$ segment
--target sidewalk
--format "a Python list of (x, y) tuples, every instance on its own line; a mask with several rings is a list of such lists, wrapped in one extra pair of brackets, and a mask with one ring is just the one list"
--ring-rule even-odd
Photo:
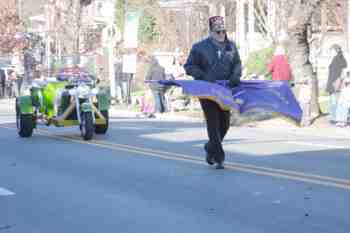
[(273, 119), (260, 122), (256, 123), (256, 128), (267, 129), (281, 131), (281, 130), (295, 133), (299, 133), (307, 135), (317, 135), (321, 137), (338, 138), (344, 138), (350, 137), (350, 127), (339, 128), (333, 125), (328, 122), (327, 117), (321, 117), (314, 122), (311, 126), (307, 127), (300, 127), (286, 120), (278, 118)]
[[(322, 116), (313, 122), (315, 123), (308, 127), (301, 127), (292, 122), (282, 118), (276, 118), (268, 120), (255, 122), (251, 122), (244, 124), (240, 126), (231, 126), (234, 127), (245, 127), (262, 129), (275, 130), (277, 131), (282, 130), (291, 132), (296, 133), (300, 133), (310, 135), (319, 135), (323, 137), (342, 137), (340, 138), (349, 137), (350, 139), (350, 127), (340, 128), (333, 125), (329, 123), (326, 116)], [(181, 112), (167, 113), (163, 113), (157, 120), (173, 121), (194, 122), (203, 122), (204, 120), (201, 112), (179, 111)], [(110, 114), (116, 117), (133, 117), (137, 118), (141, 113), (122, 106), (115, 105), (111, 107)]]
[(168, 112), (160, 114), (159, 115), (158, 113), (156, 118), (146, 118), (142, 116), (141, 112), (131, 108), (129, 108), (125, 106), (116, 105), (112, 105), (109, 112), (111, 116), (118, 117), (129, 117), (143, 119), (150, 119), (150, 120), (154, 119), (168, 121), (174, 121), (195, 122), (203, 122), (203, 118), (201, 117), (202, 113), (200, 112), (180, 111), (182, 112)]

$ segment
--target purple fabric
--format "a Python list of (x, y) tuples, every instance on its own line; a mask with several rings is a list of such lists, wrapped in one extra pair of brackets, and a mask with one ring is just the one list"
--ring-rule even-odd
[(281, 81), (241, 81), (239, 87), (231, 89), (227, 86), (227, 81), (219, 81), (215, 83), (197, 80), (164, 80), (159, 82), (160, 84), (167, 85), (172, 85), (182, 87), (185, 94), (186, 94), (198, 97), (211, 99), (218, 103), (224, 109), (232, 108), (238, 110), (243, 114), (252, 111), (257, 111), (276, 112), (293, 119), (297, 121), (301, 121), (302, 111), (295, 97), (289, 87), (287, 82)]

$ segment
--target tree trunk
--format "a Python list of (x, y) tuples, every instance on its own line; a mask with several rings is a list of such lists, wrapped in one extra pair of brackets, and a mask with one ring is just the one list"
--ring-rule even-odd
[(311, 108), (311, 117), (314, 118), (320, 115), (320, 109), (318, 101), (318, 80), (316, 76), (313, 72), (312, 64), (310, 62), (309, 57), (310, 53), (308, 41), (308, 27), (310, 24), (312, 15), (316, 7), (319, 7), (319, 2), (323, 0), (305, 1), (297, 0), (292, 11), (291, 15), (288, 19), (288, 28), (289, 40), (287, 45), (289, 58), (295, 83), (297, 91), (299, 86), (299, 81), (304, 78), (307, 78), (312, 85), (310, 87), (312, 91)]
[(76, 65), (80, 63), (80, 45), (81, 41), (80, 38), (82, 23), (82, 5), (80, 4), (80, 0), (76, 0), (76, 23), (75, 21), (76, 25), (75, 39), (74, 54), (74, 64)]

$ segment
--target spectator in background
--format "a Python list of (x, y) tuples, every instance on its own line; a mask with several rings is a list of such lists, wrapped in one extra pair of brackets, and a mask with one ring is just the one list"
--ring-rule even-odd
[(116, 87), (117, 99), (120, 104), (122, 103), (126, 103), (125, 99), (126, 91), (124, 87), (124, 79), (122, 69), (122, 60), (118, 58), (115, 64), (115, 79)]
[(31, 49), (27, 48), (26, 48), (24, 52), (24, 73), (24, 79), (22, 85), (22, 89), (27, 89), (31, 84), (34, 77), (34, 72), (36, 64), (35, 59), (33, 55), (33, 51)]
[(181, 64), (178, 58), (174, 56), (173, 58), (173, 62), (171, 67), (170, 68), (170, 73), (173, 79), (184, 79), (185, 77), (185, 71), (183, 67), (183, 66), (182, 62)]
[(131, 104), (131, 95), (132, 83), (134, 78), (134, 74), (132, 73), (123, 73), (123, 81), (124, 95), (125, 101), (127, 104)]
[(339, 96), (336, 111), (336, 126), (340, 127), (344, 127), (347, 126), (350, 106), (350, 69), (344, 69)]
[(14, 70), (10, 70), (9, 73), (8, 77), (9, 81), (8, 79), (9, 85), (9, 95), (10, 99), (12, 97), (17, 97), (19, 92), (18, 83), (18, 81), (16, 73)]
[(271, 61), (268, 65), (268, 72), (272, 74), (272, 80), (275, 81), (288, 81), (288, 83), (291, 79), (291, 69), (288, 60), (287, 56), (286, 56), (284, 48), (281, 46), (277, 46), (274, 53), (273, 57)]
[(99, 67), (97, 75), (97, 83), (102, 83), (106, 80), (104, 80), (104, 74), (105, 76), (104, 72), (104, 68), (103, 67)]
[(143, 95), (140, 100), (140, 104), (141, 110), (140, 108), (142, 115), (140, 116), (148, 118), (153, 118), (155, 117), (154, 112), (155, 114), (155, 107), (153, 95), (151, 90), (146, 90), (144, 95)]
[[(167, 106), (169, 111), (172, 112), (179, 110), (183, 110), (188, 106), (186, 105), (190, 104), (191, 98), (190, 96), (185, 96), (183, 93), (182, 89), (180, 88), (171, 87), (170, 89), (166, 91), (165, 95)], [(175, 57), (174, 55), (172, 65), (169, 70), (171, 75), (172, 79), (179, 80), (188, 78), (186, 77), (185, 71), (183, 67), (183, 61), (181, 61), (181, 57)]]
[(6, 76), (5, 71), (4, 69), (0, 69), (0, 97), (3, 98), (5, 97), (6, 83)]
[(155, 109), (157, 113), (161, 113), (165, 112), (166, 109), (164, 97), (164, 86), (156, 82), (161, 80), (165, 80), (165, 71), (164, 67), (161, 66), (156, 58), (152, 56), (150, 60), (150, 67), (146, 76), (145, 80), (148, 81), (154, 81), (149, 84), (151, 90), (154, 97), (155, 105)]
[(329, 109), (330, 118), (329, 119), (331, 123), (336, 123), (336, 116), (337, 104), (340, 90), (341, 86), (341, 76), (343, 69), (347, 67), (347, 63), (343, 55), (342, 50), (340, 46), (335, 44), (330, 48), (331, 52), (332, 60), (329, 66), (329, 71), (327, 83), (326, 87), (326, 91), (330, 94)]
[(302, 116), (301, 126), (309, 126), (311, 123), (311, 100), (312, 96), (311, 87), (311, 79), (305, 77), (302, 81), (301, 79), (300, 86), (298, 100), (303, 111)]

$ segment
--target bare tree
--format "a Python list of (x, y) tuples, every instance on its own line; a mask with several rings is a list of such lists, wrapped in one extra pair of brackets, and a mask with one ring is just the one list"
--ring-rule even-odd
[(80, 51), (80, 37), (82, 25), (82, 7), (80, 3), (80, 0), (65, 0), (64, 8), (62, 9), (63, 17), (62, 32), (65, 36), (64, 41), (66, 53), (71, 55), (74, 54), (75, 56), (79, 55)]
[(325, 0), (311, 0), (305, 1), (299, 0), (295, 0), (293, 6), (290, 16), (288, 18), (288, 29), (289, 39), (287, 45), (289, 53), (289, 59), (291, 64), (293, 75), (297, 82), (300, 78), (307, 78), (311, 79), (312, 97), (311, 110), (312, 116), (317, 117), (320, 113), (320, 109), (318, 101), (318, 83), (317, 76), (313, 72), (313, 68), (309, 58), (310, 58), (310, 48), (308, 38), (310, 37), (308, 28), (310, 27), (312, 18), (316, 11), (320, 9), (321, 3)]
[(57, 55), (59, 50), (58, 46), (62, 50), (65, 56), (78, 56), (81, 51), (80, 45), (81, 45), (80, 37), (82, 33), (82, 11), (85, 1), (79, 0), (51, 0), (48, 2), (49, 12), (49, 29), (48, 33), (54, 42), (51, 46), (51, 50)]
[[(321, 49), (325, 36), (328, 31), (335, 31), (346, 32), (344, 27), (345, 21), (345, 1), (339, 0), (273, 0), (278, 9), (277, 15), (278, 21), (276, 22), (277, 30), (287, 28), (288, 37), (285, 44), (286, 45), (294, 79), (296, 83), (296, 89), (298, 89), (298, 81), (302, 78), (309, 78), (312, 84), (310, 87), (312, 92), (311, 107), (311, 115), (314, 118), (320, 115), (318, 78), (316, 73), (317, 67), (313, 67), (316, 63), (311, 63), (310, 56), (311, 44), (317, 44), (314, 47), (314, 57), (320, 55)], [(256, 14), (259, 26), (265, 31), (267, 35), (271, 35), (268, 28), (265, 23), (266, 21), (264, 14), (257, 14), (263, 12), (263, 3), (267, 0), (256, 0), (258, 8)], [(314, 32), (317, 31), (318, 35), (316, 38)], [(278, 42), (275, 37), (273, 41)], [(314, 29), (315, 25), (318, 28)]]
[(0, 40), (0, 53), (4, 54), (8, 54), (12, 52), (16, 47), (21, 46), (21, 40), (16, 39), (18, 34), (18, 33), (22, 32), (24, 27), (23, 23), (20, 19), (14, 1), (1, 1), (0, 6), (1, 9), (0, 14), (0, 33), (1, 31)]
[[(256, 10), (255, 15), (257, 19), (257, 23), (261, 30), (263, 32), (276, 43), (283, 43), (287, 48), (289, 60), (292, 70), (294, 80), (298, 89), (298, 81), (303, 78), (310, 78), (312, 85), (309, 87), (312, 88), (311, 112), (313, 117), (317, 117), (320, 113), (320, 109), (318, 99), (319, 95), (319, 91), (317, 75), (313, 71), (313, 65), (310, 61), (310, 44), (314, 38), (312, 34), (312, 30), (310, 30), (314, 16), (321, 11), (321, 4), (325, 2), (330, 2), (327, 0), (310, 0), (306, 1), (302, 0), (295, 0), (291, 1), (283, 0), (274, 0), (274, 2), (277, 6), (278, 11), (276, 16), (279, 20), (276, 22), (277, 30), (286, 29), (288, 34), (287, 40), (280, 42), (278, 38), (274, 37), (266, 23), (266, 13), (264, 13), (264, 5), (267, 0), (256, 0)], [(324, 29), (321, 33), (321, 41), (326, 31)], [(339, 20), (339, 16), (334, 19)]]

